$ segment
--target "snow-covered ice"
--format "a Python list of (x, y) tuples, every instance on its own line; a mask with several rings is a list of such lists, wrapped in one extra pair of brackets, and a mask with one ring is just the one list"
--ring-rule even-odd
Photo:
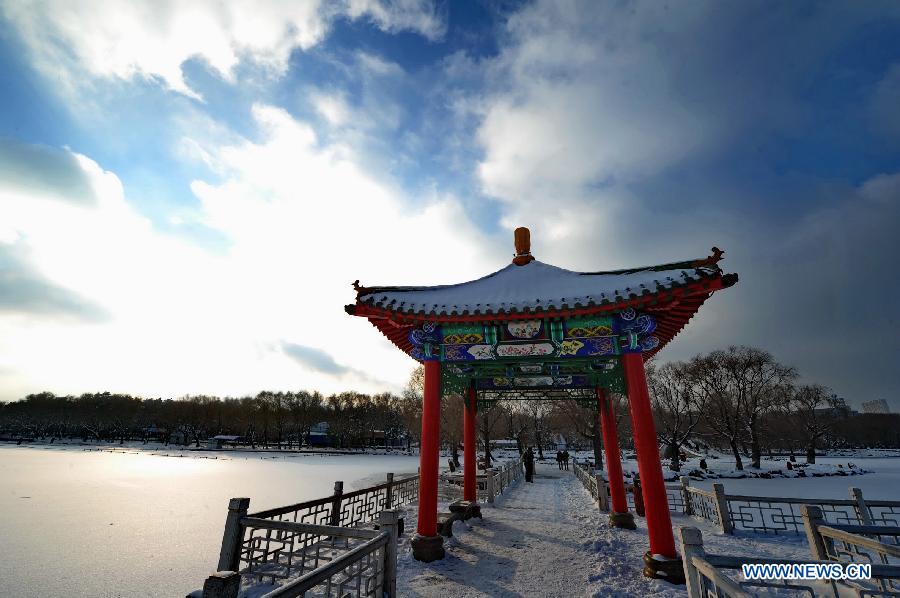
[(173, 447), (166, 450), (85, 450), (81, 447), (0, 447), (0, 598), (184, 596), (188, 591), (201, 586), (205, 577), (215, 571), (229, 497), (251, 496), (251, 511), (289, 504), (332, 494), (334, 481), (344, 479), (347, 489), (359, 485), (353, 481), (366, 477), (384, 477), (384, 472), (416, 473), (418, 456), (388, 455), (333, 455), (284, 453), (190, 452)]

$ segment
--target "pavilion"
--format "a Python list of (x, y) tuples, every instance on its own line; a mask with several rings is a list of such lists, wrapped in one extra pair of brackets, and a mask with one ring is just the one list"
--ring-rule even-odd
[(424, 365), (424, 391), (420, 456), (419, 516), (413, 552), (416, 559), (428, 561), (444, 558), (443, 541), (437, 530), (437, 500), (441, 396), (464, 395), (464, 500), (476, 502), (475, 421), (477, 402), (514, 398), (589, 400), (598, 407), (611, 496), (611, 525), (634, 528), (633, 517), (628, 511), (614, 415), (608, 393), (627, 395), (647, 521), (650, 548), (644, 558), (644, 575), (676, 579), (682, 569), (676, 552), (644, 364), (674, 338), (713, 293), (737, 283), (737, 274), (724, 274), (718, 265), (724, 252), (714, 247), (710, 257), (646, 267), (603, 272), (574, 272), (536, 261), (530, 253), (530, 232), (524, 227), (515, 230), (516, 253), (511, 265), (479, 279), (461, 284), (424, 287), (364, 287), (355, 282), (356, 303), (345, 307), (348, 314), (366, 318), (396, 346)]

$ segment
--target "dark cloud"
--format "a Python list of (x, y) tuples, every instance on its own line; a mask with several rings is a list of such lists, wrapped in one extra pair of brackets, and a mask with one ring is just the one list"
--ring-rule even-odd
[(32, 193), (48, 194), (62, 200), (83, 204), (93, 204), (96, 200), (95, 192), (87, 175), (73, 154), (69, 151), (56, 149), (41, 145), (28, 144), (8, 139), (0, 139), (0, 187), (9, 187), (22, 189)]
[(109, 319), (109, 314), (105, 309), (69, 290), (59, 286), (48, 280), (39, 273), (29, 261), (25, 250), (20, 246), (0, 244), (0, 313), (25, 314), (48, 316), (66, 317), (93, 322), (100, 322)]
[(853, 403), (883, 397), (900, 409), (900, 344), (894, 298), (900, 290), (896, 257), (900, 252), (896, 223), (900, 221), (900, 174), (900, 154), (882, 140), (897, 132), (900, 4), (880, 1), (852, 7), (840, 2), (731, 4), (699, 1), (675, 10), (655, 1), (622, 4), (533, 2), (508, 20), (503, 48), (490, 65), (488, 91), (471, 103), (483, 118), (477, 134), (485, 155), (478, 166), (483, 192), (503, 200), (505, 222), (533, 227), (532, 249), (540, 259), (575, 269), (600, 269), (642, 265), (704, 256), (713, 244), (726, 249), (725, 269), (740, 273), (740, 284), (715, 295), (658, 359), (671, 361), (732, 344), (749, 344), (770, 350), (808, 379), (828, 385)]
[(302, 365), (313, 370), (327, 374), (334, 375), (341, 375), (353, 371), (351, 368), (338, 364), (330, 354), (318, 348), (301, 345), (293, 343), (283, 342), (282, 347), (284, 353)]

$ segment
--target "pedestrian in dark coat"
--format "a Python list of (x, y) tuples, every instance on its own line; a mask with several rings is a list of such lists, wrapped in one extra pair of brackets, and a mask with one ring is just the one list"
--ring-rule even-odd
[(556, 459), (559, 469), (562, 470), (563, 468), (563, 461), (562, 452), (557, 450)]
[(533, 483), (534, 466), (534, 455), (530, 447), (524, 452), (523, 459), (525, 470), (525, 481)]
[(562, 456), (563, 460), (564, 468), (567, 472), (569, 469), (569, 460), (570, 456), (567, 450), (564, 450)]

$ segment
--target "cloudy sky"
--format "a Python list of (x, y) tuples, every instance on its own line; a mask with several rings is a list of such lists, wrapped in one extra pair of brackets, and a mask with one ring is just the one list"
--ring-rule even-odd
[(107, 390), (166, 397), (197, 393), (240, 395), (265, 389), (397, 390), (415, 365), (365, 322), (342, 312), (355, 296), (349, 284), (440, 284), (472, 279), (507, 265), (512, 253), (512, 228), (530, 226), (537, 259), (571, 269), (600, 270), (706, 256), (713, 244), (726, 249), (725, 269), (740, 273), (740, 284), (715, 296), (658, 359), (672, 361), (733, 343), (760, 346), (855, 403), (884, 397), (900, 410), (900, 328), (896, 312), (900, 290), (900, 2), (546, 2), (386, 0), (283, 1), (0, 1), (0, 400), (12, 400), (41, 389), (62, 393)]

